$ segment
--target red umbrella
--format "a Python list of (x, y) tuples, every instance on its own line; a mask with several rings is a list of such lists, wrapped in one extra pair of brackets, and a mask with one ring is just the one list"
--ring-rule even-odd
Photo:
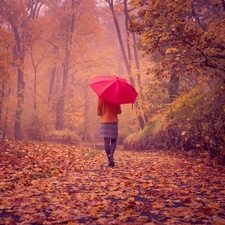
[(120, 78), (114, 75), (109, 75), (111, 76), (98, 76), (94, 77), (90, 84), (91, 88), (95, 91), (98, 96), (99, 97), (105, 100), (107, 100), (114, 103), (119, 105), (120, 104), (134, 103), (136, 98), (138, 94), (134, 88), (130, 85), (126, 79)]

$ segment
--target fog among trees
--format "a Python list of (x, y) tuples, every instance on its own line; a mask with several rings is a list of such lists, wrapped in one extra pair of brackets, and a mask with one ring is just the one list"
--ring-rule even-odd
[(119, 129), (119, 143), (130, 149), (140, 149), (157, 148), (200, 149), (212, 151), (212, 156), (224, 153), (225, 127), (224, 123), (225, 115), (225, 106), (224, 81), (225, 63), (224, 20), (225, 4), (223, 0), (219, 1), (203, 0), (199, 1), (189, 0), (179, 2), (170, 0), (165, 2), (157, 1), (121, 1), (107, 0), (103, 1), (85, 0), (71, 0), (67, 1), (51, 0), (22, 1), (4, 0), (0, 3), (0, 134), (2, 139), (51, 141), (62, 141), (66, 143), (75, 144), (81, 141), (90, 142), (98, 142), (98, 133), (99, 119), (96, 113), (97, 96), (88, 85), (94, 77), (100, 75), (116, 75), (126, 79), (135, 87), (139, 95), (134, 105), (122, 105), (123, 112), (120, 116)]

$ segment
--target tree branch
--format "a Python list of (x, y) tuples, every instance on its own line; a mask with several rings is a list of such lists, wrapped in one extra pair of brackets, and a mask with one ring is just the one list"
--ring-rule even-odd
[(191, 4), (192, 10), (192, 12), (191, 12), (194, 18), (202, 29), (205, 30), (206, 30), (201, 23), (199, 18), (195, 12), (194, 4), (194, 0)]
[[(191, 46), (191, 47), (195, 47), (199, 52), (205, 59), (205, 66), (215, 69), (217, 69), (221, 71), (225, 72), (225, 67), (224, 69), (219, 67), (220, 66), (210, 64), (209, 61), (210, 60), (208, 56), (207, 58), (207, 55), (199, 48), (190, 42), (186, 40), (181, 39), (177, 34), (174, 33), (176, 32), (172, 32), (172, 33), (176, 38), (184, 43), (185, 43)], [(225, 56), (219, 55), (215, 55), (210, 57), (219, 58), (220, 58), (224, 59), (225, 57)]]

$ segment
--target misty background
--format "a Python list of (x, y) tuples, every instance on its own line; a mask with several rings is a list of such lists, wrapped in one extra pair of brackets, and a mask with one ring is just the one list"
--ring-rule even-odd
[(169, 0), (166, 5), (159, 1), (122, 1), (106, 0), (102, 1), (88, 0), (27, 0), (23, 1), (3, 0), (0, 5), (0, 138), (5, 139), (47, 141), (55, 141), (70, 144), (78, 144), (83, 141), (94, 143), (100, 141), (98, 137), (99, 118), (96, 114), (97, 97), (89, 85), (94, 76), (103, 75), (116, 75), (129, 81), (139, 94), (133, 107), (131, 104), (122, 105), (122, 113), (119, 117), (119, 136), (118, 143), (129, 149), (169, 148), (188, 149), (203, 149), (224, 152), (225, 117), (224, 98), (224, 73), (225, 57), (224, 28), (223, 24), (225, 6), (224, 1), (211, 2), (207, 0), (182, 2), (182, 4)]

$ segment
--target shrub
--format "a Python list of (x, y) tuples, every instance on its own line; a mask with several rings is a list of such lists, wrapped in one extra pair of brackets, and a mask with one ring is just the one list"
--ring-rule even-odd
[(141, 133), (136, 132), (138, 133), (134, 133), (129, 135), (124, 139), (123, 144), (123, 148), (126, 149), (133, 149), (137, 150), (138, 149), (137, 146), (139, 144), (139, 140), (138, 135)]
[(65, 144), (75, 145), (79, 145), (81, 141), (81, 138), (76, 134), (72, 131), (68, 130), (57, 130), (50, 132), (47, 136), (46, 140), (52, 142), (60, 143)]
[(129, 149), (142, 150), (146, 148), (147, 148), (148, 144), (147, 141), (147, 136), (142, 132), (138, 132), (131, 134), (126, 137), (123, 142), (123, 148), (125, 149)]
[(160, 114), (151, 120), (144, 130), (128, 137), (124, 141), (124, 148), (143, 149), (173, 149), (196, 150), (209, 151), (210, 158), (219, 158), (220, 164), (225, 164), (225, 106), (225, 99), (224, 84), (217, 80), (208, 84), (205, 82), (201, 83), (188, 93), (179, 96), (174, 102), (167, 106), (162, 114)]
[(117, 138), (117, 143), (118, 145), (122, 145), (124, 140), (128, 135), (127, 132), (121, 131), (123, 132), (119, 131), (118, 140)]
[(25, 131), (25, 135), (27, 139), (31, 140), (35, 140), (40, 141), (44, 140), (47, 133), (50, 128), (50, 124), (48, 119), (45, 115), (36, 112), (36, 113), (31, 114), (30, 118), (24, 123)]

